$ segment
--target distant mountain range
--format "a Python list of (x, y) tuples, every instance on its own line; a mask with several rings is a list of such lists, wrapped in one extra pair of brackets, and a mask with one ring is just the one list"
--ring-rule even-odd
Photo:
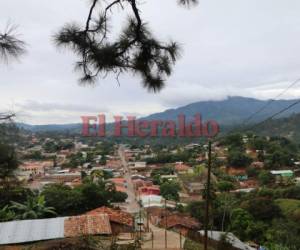
[[(237, 97), (228, 97), (227, 99), (219, 101), (203, 101), (197, 102), (174, 109), (170, 109), (159, 113), (155, 113), (140, 119), (151, 120), (177, 120), (178, 114), (184, 114), (189, 121), (196, 113), (200, 113), (204, 121), (212, 119), (218, 122), (221, 126), (228, 127), (236, 126), (240, 124), (251, 115), (266, 105), (270, 100), (260, 100), (252, 98), (241, 97), (235, 96)], [(31, 125), (19, 123), (19, 127), (34, 132), (52, 132), (56, 131), (60, 132), (65, 131), (77, 133), (81, 131), (81, 124), (46, 125)], [(296, 101), (294, 100), (276, 100), (264, 110), (252, 119), (250, 123), (256, 123), (263, 120), (282, 109), (284, 109)], [(297, 105), (282, 114), (277, 118), (283, 118), (300, 113), (300, 106)]]

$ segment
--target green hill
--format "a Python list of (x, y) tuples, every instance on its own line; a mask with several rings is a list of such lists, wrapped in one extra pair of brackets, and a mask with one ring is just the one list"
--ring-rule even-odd
[(261, 135), (268, 136), (278, 136), (285, 137), (294, 141), (299, 141), (300, 139), (300, 114), (295, 114), (289, 117), (271, 120), (259, 125), (253, 129), (253, 133), (254, 132)]

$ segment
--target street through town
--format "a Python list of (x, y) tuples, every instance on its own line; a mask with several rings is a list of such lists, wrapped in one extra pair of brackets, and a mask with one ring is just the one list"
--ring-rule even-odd
[(131, 177), (130, 168), (129, 170), (128, 164), (125, 157), (124, 146), (120, 145), (118, 152), (119, 155), (121, 160), (124, 171), (124, 177), (127, 183), (127, 193), (128, 197), (126, 201), (127, 204), (126, 209), (127, 207), (127, 212), (134, 214), (139, 212), (140, 208), (140, 207), (136, 198), (136, 197), (133, 184)]

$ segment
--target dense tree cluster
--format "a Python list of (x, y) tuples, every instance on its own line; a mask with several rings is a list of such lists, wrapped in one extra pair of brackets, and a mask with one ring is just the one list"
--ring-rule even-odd
[(111, 185), (108, 185), (101, 181), (97, 182), (88, 181), (83, 184), (73, 189), (67, 186), (63, 185), (57, 185), (57, 184), (46, 186), (42, 193), (45, 197), (46, 203), (49, 206), (54, 207), (56, 212), (60, 215), (73, 215), (83, 213), (98, 207), (105, 206), (109, 206), (111, 202), (123, 202), (127, 199), (127, 195), (128, 194), (116, 191)]

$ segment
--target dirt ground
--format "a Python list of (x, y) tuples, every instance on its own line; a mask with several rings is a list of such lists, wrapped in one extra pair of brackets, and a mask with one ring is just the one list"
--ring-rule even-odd
[[(153, 242), (153, 249), (165, 249), (165, 230), (161, 228), (156, 227), (150, 224), (150, 228), (153, 232), (154, 239)], [(185, 240), (185, 239), (182, 235), (181, 246), (180, 248), (180, 236), (177, 232), (167, 231), (167, 249), (179, 249), (183, 248)], [(144, 242), (142, 246), (142, 249), (152, 249), (152, 240), (146, 242)]]

